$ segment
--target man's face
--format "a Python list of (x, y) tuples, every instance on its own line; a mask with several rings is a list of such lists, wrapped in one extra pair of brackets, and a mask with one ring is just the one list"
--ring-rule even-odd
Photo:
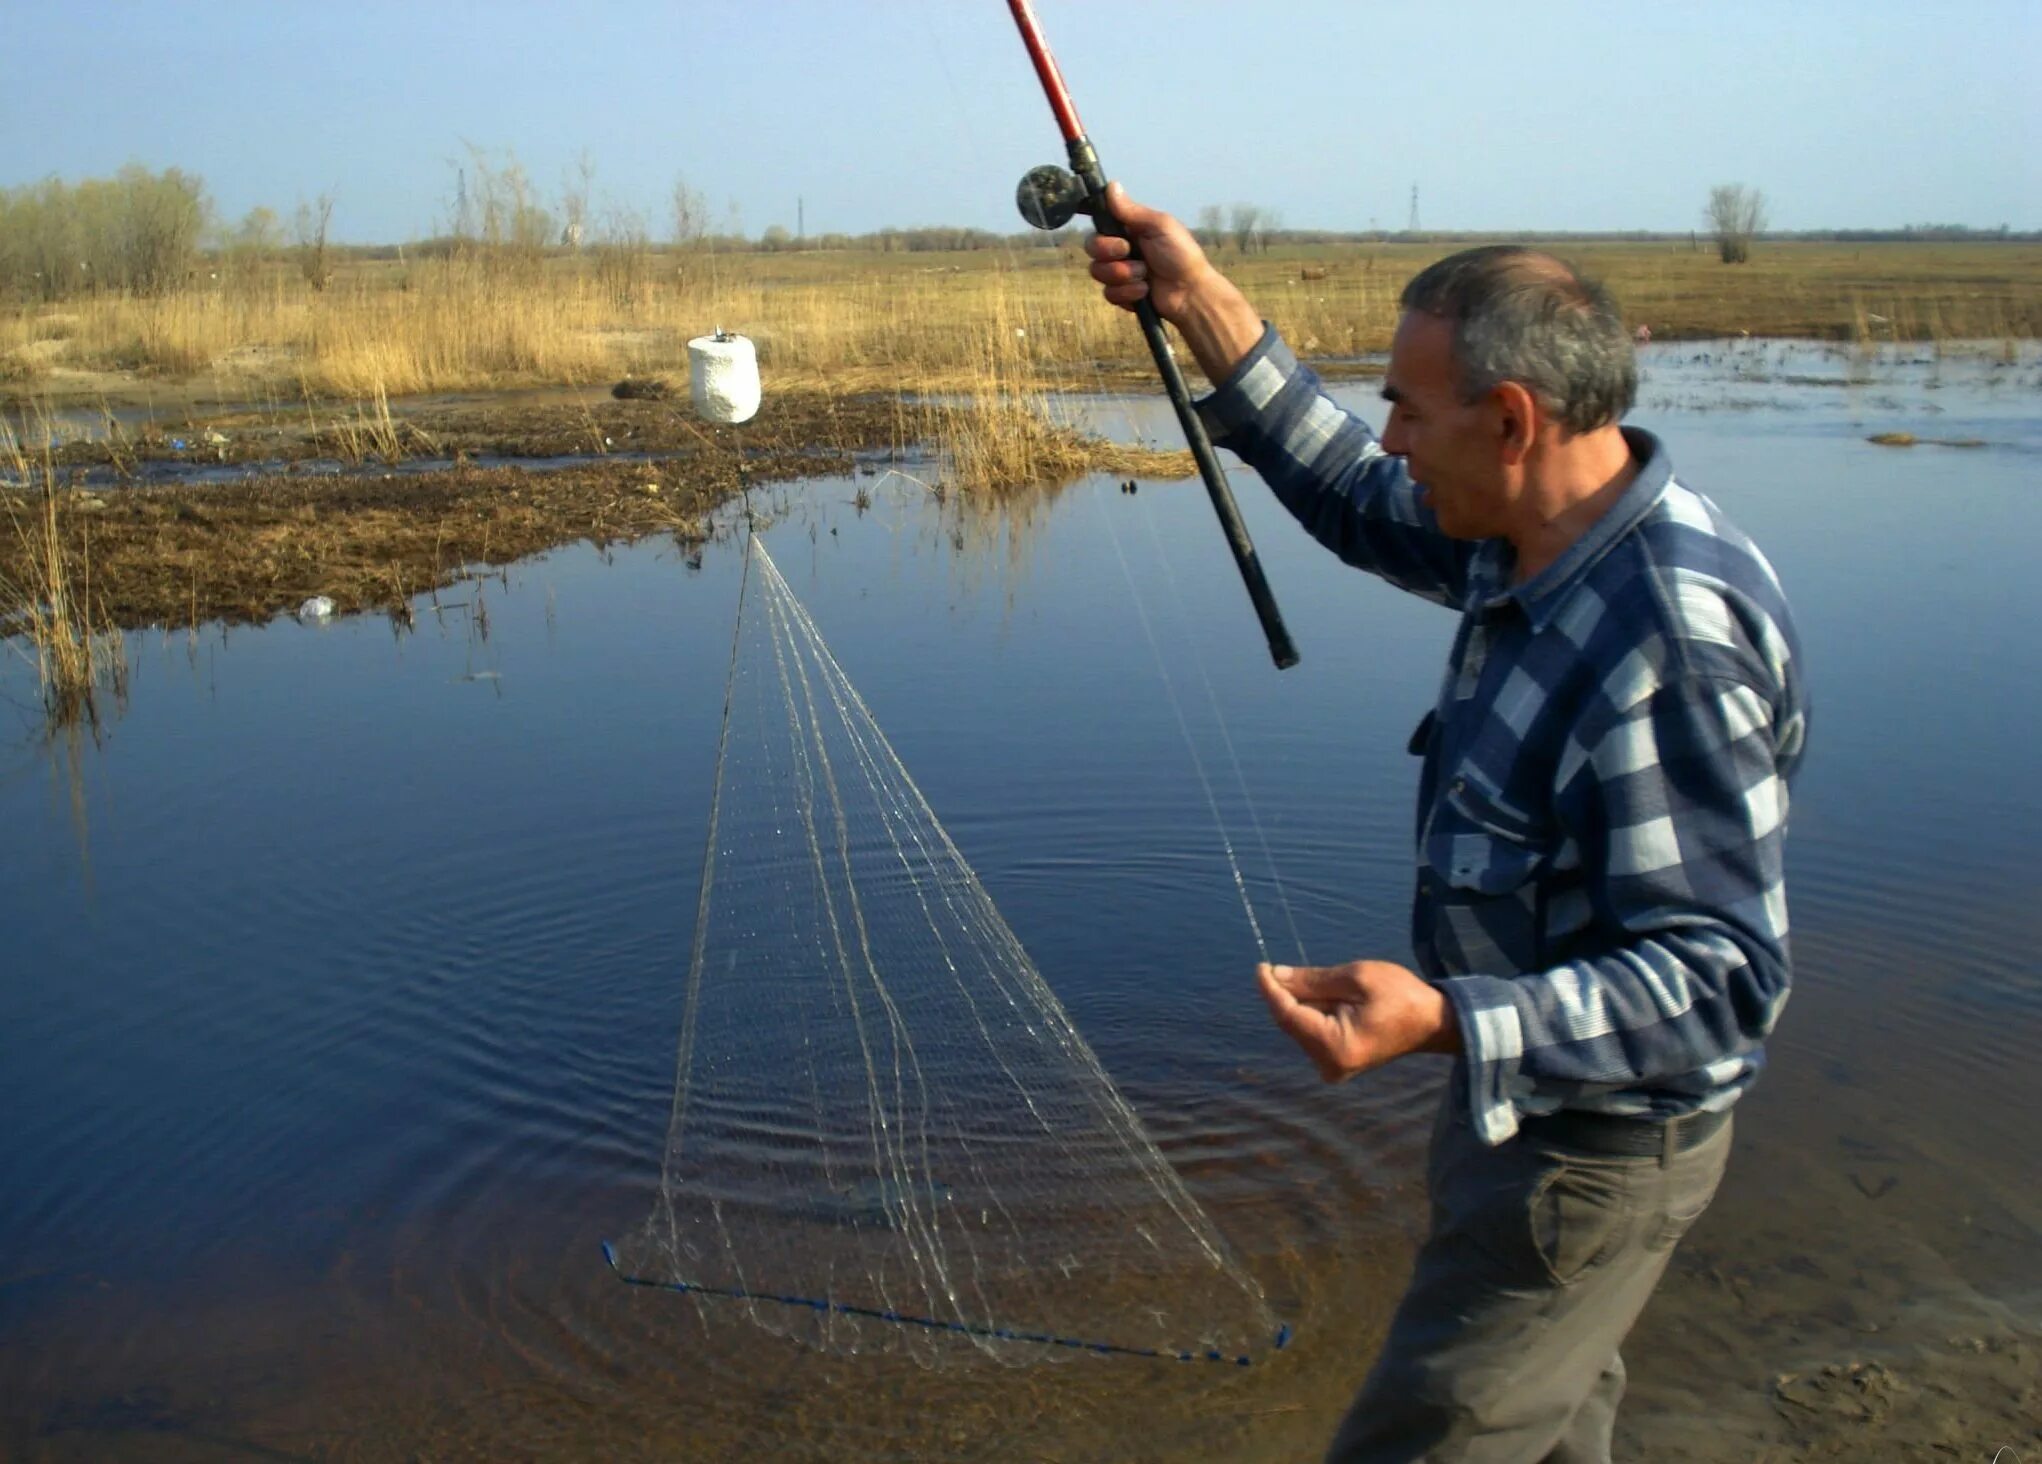
[(1436, 514), (1442, 531), (1453, 538), (1476, 539), (1503, 535), (1509, 488), (1503, 460), (1503, 417), (1493, 401), (1461, 402), (1451, 358), (1452, 326), (1435, 316), (1408, 311), (1396, 330), (1382, 394), (1392, 407), (1381, 438), (1385, 451), (1404, 458), (1415, 481), (1426, 490), (1423, 502)]

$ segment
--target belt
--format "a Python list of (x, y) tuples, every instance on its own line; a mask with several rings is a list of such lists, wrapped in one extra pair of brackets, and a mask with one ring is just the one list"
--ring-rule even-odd
[(1671, 1120), (1626, 1117), (1575, 1110), (1563, 1110), (1552, 1114), (1525, 1117), (1520, 1124), (1520, 1132), (1546, 1143), (1602, 1155), (1621, 1157), (1668, 1157), (1697, 1148), (1721, 1130), (1729, 1120), (1729, 1111), (1702, 1111)]

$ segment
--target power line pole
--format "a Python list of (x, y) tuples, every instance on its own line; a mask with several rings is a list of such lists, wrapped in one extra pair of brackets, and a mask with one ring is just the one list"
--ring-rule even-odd
[(1411, 188), (1407, 232), (1416, 235), (1420, 229), (1419, 196), (1419, 187), (1415, 181)]
[(801, 247), (805, 241), (805, 199), (798, 197), (797, 202), (797, 247)]

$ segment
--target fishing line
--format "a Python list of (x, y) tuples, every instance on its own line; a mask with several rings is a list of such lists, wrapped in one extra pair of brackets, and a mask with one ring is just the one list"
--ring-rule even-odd
[[(1247, 781), (1228, 725), (1196, 636), (1183, 637), (1190, 644), (1193, 663), (1202, 684), (1237, 787), (1301, 964), (1310, 964), (1287, 891)], [(1146, 501), (1140, 509), (1181, 621), (1189, 621), (1189, 609), (1184, 600), (1170, 558), (1157, 529), (1153, 509)]]
[(1262, 962), (1270, 961), (1268, 945), (1248, 891), (1247, 884), (1202, 759), (1197, 750), (1190, 728), (1152, 627), (1148, 611), (1127, 562), (1118, 535), (1097, 494), (1094, 501), (1131, 594), (1139, 622), (1148, 645), (1217, 828), (1224, 854)]
[[(1095, 497), (1095, 506), (1104, 525), (1195, 772), (1202, 789), (1260, 955), (1265, 962), (1271, 957), (1236, 851), (1234, 840), (1164, 657), (1142, 593), (1106, 507)], [(1299, 927), (1226, 718), (1195, 635), (1179, 637), (1188, 644), (1244, 808), (1301, 963), (1308, 963)], [(951, 93), (966, 143), (983, 164), (984, 150), (951, 70), (937, 19), (931, 12), (925, 32), (936, 53), (939, 68)], [(1052, 376), (1063, 399), (1077, 396), (1068, 358), (1054, 350), (1031, 351), (1034, 366)], [(1144, 503), (1141, 509), (1182, 622), (1190, 619), (1168, 554), (1155, 527), (1152, 505)], [(1125, 394), (1111, 389), (1098, 358), (1087, 355), (1094, 403), (1126, 402)], [(1153, 437), (1141, 427), (1131, 407), (1121, 406), (1119, 413), (1130, 442), (1159, 451)], [(1037, 340), (1045, 339), (1036, 305), (1025, 292), (1017, 289), (1015, 303)], [(1020, 274), (1018, 252), (1010, 237), (1001, 236), (1000, 248), (1011, 272)], [(1097, 301), (1087, 297), (1084, 303), (1096, 308)]]

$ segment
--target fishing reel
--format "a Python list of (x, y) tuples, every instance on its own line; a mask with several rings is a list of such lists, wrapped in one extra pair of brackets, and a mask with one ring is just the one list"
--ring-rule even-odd
[(1078, 214), (1095, 215), (1098, 204), (1091, 190), (1078, 176), (1066, 168), (1053, 164), (1034, 167), (1021, 179), (1016, 189), (1016, 205), (1023, 218), (1036, 229), (1052, 231), (1062, 228)]

